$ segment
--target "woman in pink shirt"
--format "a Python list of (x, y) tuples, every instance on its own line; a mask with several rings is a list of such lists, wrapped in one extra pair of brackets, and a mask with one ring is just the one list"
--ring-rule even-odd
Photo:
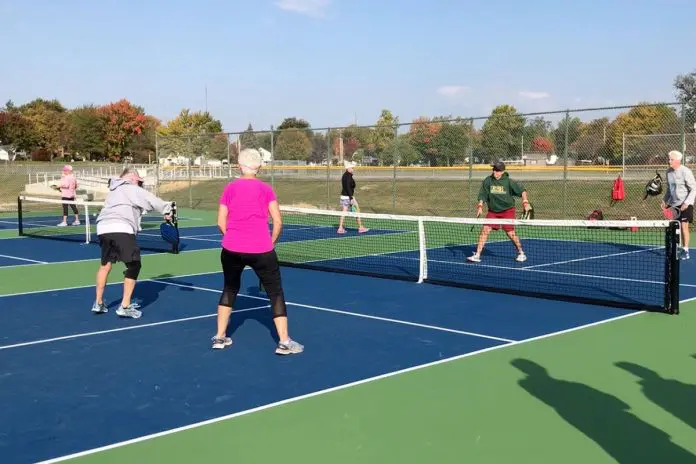
[[(282, 227), (282, 221), (279, 204), (272, 188), (255, 177), (261, 166), (261, 157), (258, 151), (253, 149), (246, 149), (239, 154), (238, 163), (242, 176), (227, 185), (220, 198), (217, 224), (223, 235), (221, 257), (224, 279), (224, 288), (218, 304), (217, 332), (213, 339), (213, 349), (222, 349), (232, 344), (232, 340), (226, 333), (233, 306), (241, 285), (241, 276), (245, 266), (251, 267), (259, 278), (270, 299), (274, 322), (278, 333), (279, 341), (275, 352), (282, 355), (301, 353), (305, 347), (289, 338), (287, 315), (279, 263), (274, 246), (280, 235)], [(273, 229), (271, 234), (268, 223), (269, 214), (273, 221)]]
[[(63, 169), (61, 181), (58, 187), (61, 193), (61, 200), (66, 201), (74, 201), (76, 197), (76, 190), (78, 185), (71, 166), (66, 164)], [(60, 226), (67, 226), (68, 203), (63, 203), (62, 207), (63, 213), (63, 221), (57, 225)], [(80, 225), (79, 212), (75, 204), (70, 204), (73, 213), (75, 217), (74, 221), (71, 225)]]

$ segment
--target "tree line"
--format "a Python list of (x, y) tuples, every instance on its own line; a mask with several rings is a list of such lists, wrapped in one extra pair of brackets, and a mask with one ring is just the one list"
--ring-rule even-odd
[[(251, 124), (240, 134), (224, 134), (221, 122), (207, 112), (195, 112), (185, 109), (166, 124), (125, 99), (100, 106), (90, 105), (69, 109), (56, 100), (36, 99), (19, 107), (9, 100), (0, 111), (0, 144), (38, 161), (47, 161), (68, 156), (73, 159), (145, 162), (155, 159), (156, 149), (163, 156), (194, 158), (199, 156), (216, 159), (235, 159), (239, 149), (250, 147), (272, 151), (276, 160), (296, 160), (312, 163), (336, 162), (347, 158), (369, 164), (392, 165), (427, 164), (433, 166), (449, 166), (471, 162), (488, 162), (494, 159), (519, 159), (522, 154), (532, 153), (563, 156), (603, 163), (616, 162), (622, 155), (625, 134), (642, 135), (694, 132), (696, 120), (696, 71), (675, 77), (674, 85), (680, 105), (640, 103), (612, 118), (605, 116), (583, 121), (576, 114), (559, 114), (555, 123), (539, 115), (527, 117), (511, 105), (500, 105), (481, 123), (472, 119), (448, 116), (422, 117), (405, 124), (388, 109), (383, 109), (374, 126), (355, 126), (315, 131), (307, 120), (295, 117), (285, 118), (278, 127), (268, 131), (255, 131)], [(673, 142), (665, 142), (665, 149), (680, 148), (667, 145)]]

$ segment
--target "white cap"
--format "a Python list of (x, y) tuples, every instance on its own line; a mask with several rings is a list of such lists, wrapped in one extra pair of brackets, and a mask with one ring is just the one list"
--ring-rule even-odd
[(353, 168), (357, 166), (357, 163), (351, 161), (345, 160), (344, 161), (344, 165), (345, 169)]

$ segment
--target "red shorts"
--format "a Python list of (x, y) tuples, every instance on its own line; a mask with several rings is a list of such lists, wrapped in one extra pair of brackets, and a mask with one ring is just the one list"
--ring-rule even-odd
[[(505, 210), (500, 212), (488, 211), (486, 217), (486, 218), (501, 219), (515, 219), (516, 212), (514, 207)], [(503, 224), (501, 225), (489, 225), (493, 230), (497, 230), (501, 228), (507, 232), (514, 231), (514, 226), (509, 224)]]

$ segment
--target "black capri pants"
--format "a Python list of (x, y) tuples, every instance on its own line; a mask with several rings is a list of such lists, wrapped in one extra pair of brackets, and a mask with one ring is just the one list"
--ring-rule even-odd
[(251, 267), (259, 278), (270, 300), (274, 317), (286, 316), (286, 306), (282, 284), (279, 261), (275, 249), (269, 252), (257, 254), (233, 252), (223, 248), (221, 252), (221, 261), (224, 278), (224, 289), (219, 301), (219, 306), (233, 307), (241, 285), (241, 276), (246, 266)]
[[(80, 214), (79, 213), (78, 209), (74, 203), (68, 204), (69, 203), (64, 203), (62, 204), (63, 216), (67, 216), (68, 214), (68, 206), (70, 206), (72, 210), (72, 212), (76, 215)], [(75, 198), (63, 197), (61, 197), (61, 200), (70, 202), (75, 201)]]

